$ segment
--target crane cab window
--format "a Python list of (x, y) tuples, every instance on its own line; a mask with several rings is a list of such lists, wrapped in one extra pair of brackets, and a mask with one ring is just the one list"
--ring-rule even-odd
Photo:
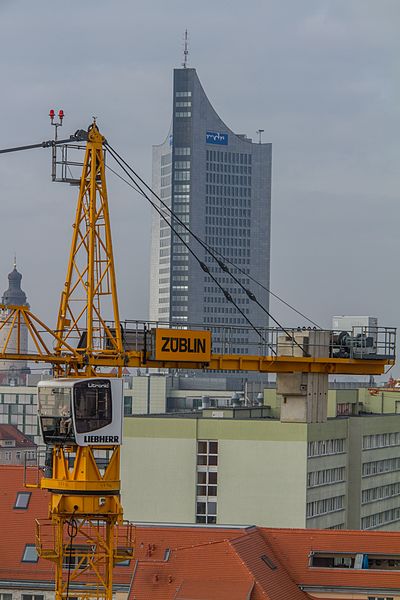
[(109, 381), (99, 379), (98, 381), (80, 382), (75, 384), (74, 389), (74, 412), (76, 431), (78, 434), (87, 433), (100, 429), (110, 424), (112, 420), (112, 410), (111, 385)]
[(39, 389), (38, 401), (39, 403), (39, 412), (43, 433), (45, 443), (56, 441), (67, 441), (73, 439), (73, 434), (71, 408), (71, 389), (68, 387), (43, 387)]

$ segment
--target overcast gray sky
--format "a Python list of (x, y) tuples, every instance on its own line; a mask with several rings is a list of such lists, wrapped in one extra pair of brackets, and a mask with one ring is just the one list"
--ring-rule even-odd
[[(0, 148), (52, 138), (48, 109), (65, 109), (64, 134), (87, 127), (94, 114), (108, 140), (150, 181), (152, 144), (160, 143), (168, 132), (171, 116), (172, 71), (182, 61), (183, 33), (187, 27), (190, 39), (189, 65), (196, 68), (207, 94), (218, 113), (234, 131), (254, 136), (258, 128), (265, 129), (264, 140), (273, 143), (272, 288), (324, 326), (330, 326), (332, 314), (376, 314), (381, 324), (400, 326), (399, 229), (399, 110), (400, 2), (396, 0), (240, 0), (146, 0), (101, 0), (63, 1), (0, 0), (0, 51), (1, 81)], [(50, 182), (50, 154), (47, 149), (0, 156), (1, 205), (0, 236), (0, 290), (5, 290), (15, 251), (32, 310), (51, 326), (55, 323), (60, 291), (64, 281), (76, 199), (76, 188)], [(147, 318), (150, 211), (143, 200), (113, 178), (108, 182), (122, 317)], [(288, 324), (297, 325), (297, 318), (273, 302), (273, 313)]]

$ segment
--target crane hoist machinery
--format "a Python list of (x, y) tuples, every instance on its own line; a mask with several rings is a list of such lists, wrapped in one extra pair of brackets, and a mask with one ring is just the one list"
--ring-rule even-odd
[[(230, 337), (223, 327), (192, 327), (188, 324), (154, 323), (120, 320), (118, 302), (105, 171), (105, 154), (111, 148), (94, 121), (87, 130), (80, 130), (69, 138), (0, 151), (2, 153), (37, 147), (51, 147), (53, 154), (53, 180), (56, 180), (57, 146), (64, 146), (63, 156), (71, 145), (78, 144), (85, 149), (81, 177), (67, 181), (80, 186), (72, 233), (72, 240), (65, 282), (61, 295), (57, 324), (53, 329), (24, 306), (1, 306), (4, 316), (0, 323), (0, 360), (23, 360), (47, 363), (53, 366), (54, 379), (40, 382), (38, 388), (38, 413), (47, 455), (43, 475), (35, 484), (27, 480), (27, 485), (37, 485), (50, 493), (49, 519), (36, 525), (37, 554), (55, 563), (55, 600), (71, 597), (112, 600), (113, 570), (117, 564), (134, 558), (134, 528), (124, 523), (120, 495), (120, 453), (123, 413), (122, 369), (129, 367), (275, 372), (284, 376), (280, 387), (290, 395), (295, 376), (301, 396), (306, 377), (327, 379), (329, 373), (380, 375), (395, 362), (395, 329), (378, 327), (374, 332), (328, 332), (317, 330), (257, 329), (261, 341), (252, 345), (246, 354), (236, 354), (231, 348)], [(28, 352), (22, 345), (22, 330), (27, 330), (30, 344)]]

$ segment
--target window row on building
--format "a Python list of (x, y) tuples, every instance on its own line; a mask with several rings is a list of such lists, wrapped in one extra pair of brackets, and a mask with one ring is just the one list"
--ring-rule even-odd
[[(210, 173), (206, 173), (206, 183), (223, 184), (227, 185), (240, 186), (251, 186), (251, 176), (245, 175), (234, 175), (226, 174)], [(182, 172), (178, 171), (175, 175)], [(188, 176), (187, 179), (191, 179)]]
[[(205, 306), (204, 308), (204, 312), (209, 313), (216, 313), (216, 314), (220, 313), (225, 314), (228, 312), (228, 308), (232, 308), (226, 306), (226, 299), (224, 298), (220, 300), (222, 305), (225, 301), (225, 306)], [(249, 314), (249, 309), (247, 308), (243, 308), (242, 311), (245, 314)], [(220, 321), (216, 321), (216, 322), (227, 323), (230, 321), (224, 319)], [(242, 323), (241, 319), (232, 322)], [(233, 312), (236, 313), (236, 309), (233, 309)], [(239, 304), (238, 302), (235, 303)]]
[(214, 184), (206, 184), (206, 195), (211, 196), (237, 197), (250, 198), (251, 196), (251, 188), (249, 187), (234, 186)]
[(392, 472), (400, 470), (400, 457), (384, 459), (378, 461), (374, 461), (363, 463), (362, 468), (362, 476), (365, 477), (371, 476), (384, 473)]
[(393, 432), (391, 433), (384, 433), (368, 435), (363, 436), (362, 444), (363, 450), (381, 448), (393, 446), (400, 446), (400, 432)]
[(345, 475), (346, 471), (345, 467), (338, 467), (334, 468), (326, 469), (307, 473), (307, 485), (309, 488), (332, 484), (341, 482), (345, 481)]
[(170, 175), (172, 171), (172, 163), (170, 163), (166, 165), (161, 167), (161, 176), (163, 177), (167, 175)]
[(324, 499), (308, 502), (306, 506), (306, 518), (312, 518), (318, 516), (323, 515), (341, 510), (344, 510), (345, 495), (340, 495)]
[(223, 206), (210, 206), (206, 205), (205, 214), (207, 215), (211, 215), (229, 217), (240, 217), (251, 218), (251, 210), (244, 208), (238, 208), (227, 206), (225, 202)]
[[(220, 210), (219, 214), (222, 216), (223, 215), (221, 207), (236, 208), (248, 209), (251, 208), (251, 198), (237, 197), (217, 197), (209, 194), (206, 198), (206, 212), (210, 213), (212, 209), (211, 207), (216, 207), (215, 209), (216, 211)], [(250, 211), (248, 214), (242, 216), (251, 216)]]
[(247, 153), (239, 153), (228, 151), (211, 150), (207, 150), (206, 155), (206, 160), (210, 162), (216, 161), (221, 163), (244, 164), (248, 165), (252, 164), (252, 155)]
[(364, 504), (400, 495), (400, 482), (397, 482), (389, 484), (363, 490), (362, 491), (362, 504)]
[(390, 523), (400, 520), (400, 506), (395, 508), (389, 509), (384, 511), (367, 516), (361, 519), (361, 529), (370, 529), (374, 528)]
[[(226, 298), (223, 296), (204, 296), (203, 299), (204, 303), (208, 303), (208, 304), (212, 303), (216, 304), (217, 303), (226, 303)], [(235, 297), (234, 299), (236, 304), (239, 305), (247, 305), (250, 303), (249, 298), (240, 298)]]
[(161, 165), (162, 167), (168, 164), (171, 164), (172, 162), (172, 154), (170, 153), (168, 153), (161, 156)]
[(316, 457), (321, 456), (332, 455), (341, 453), (345, 452), (345, 442), (346, 442), (345, 438), (339, 438), (335, 439), (312, 441), (308, 442), (308, 457)]
[(174, 175), (174, 180), (177, 181), (189, 181), (190, 179), (190, 171), (176, 171)]
[(0, 395), (0, 404), (36, 404), (36, 394), (17, 394), (5, 393)]
[(175, 146), (174, 151), (175, 156), (190, 156), (191, 152), (191, 148), (189, 147), (176, 147)]
[[(230, 228), (226, 230), (226, 234), (234, 237), (230, 237), (226, 238), (226, 246), (231, 248), (238, 247), (250, 247), (250, 235), (246, 236), (242, 236), (241, 232), (246, 230), (239, 228)], [(206, 234), (206, 243), (212, 245), (213, 247), (217, 245), (220, 240), (218, 237)], [(248, 233), (250, 234), (250, 228)]]
[(252, 175), (252, 166), (245, 166), (229, 163), (231, 164), (211, 163), (206, 162), (206, 172), (229, 173), (237, 174), (241, 174)]

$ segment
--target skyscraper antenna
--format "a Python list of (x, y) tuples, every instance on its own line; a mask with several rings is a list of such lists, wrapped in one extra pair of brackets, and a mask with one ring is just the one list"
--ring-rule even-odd
[(14, 261), (13, 265), (15, 269), (17, 265), (17, 261), (16, 252), (14, 252)]
[(188, 60), (188, 56), (189, 52), (188, 47), (188, 32), (186, 28), (184, 36), (184, 45), (183, 56), (183, 60), (182, 64), (183, 68), (187, 68)]

